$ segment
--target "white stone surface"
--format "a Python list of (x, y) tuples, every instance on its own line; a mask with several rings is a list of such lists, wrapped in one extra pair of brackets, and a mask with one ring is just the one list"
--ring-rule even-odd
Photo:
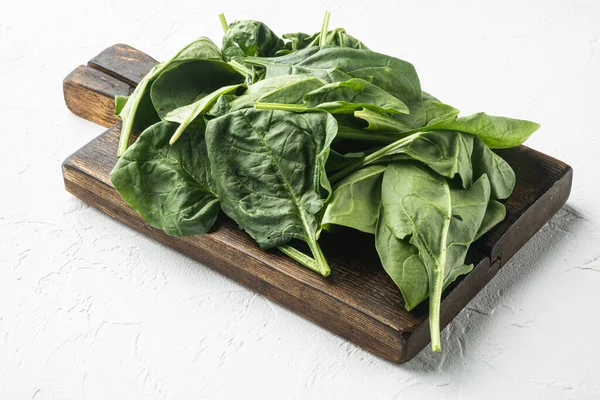
[[(600, 317), (599, 147), (600, 79), (600, 4), (599, 0), (459, 1), (305, 1), (301, 2), (152, 0), (94, 1), (59, 0), (48, 2), (5, 1), (0, 8), (0, 166), (0, 399), (41, 399), (334, 398), (472, 398), (600, 399)], [(319, 29), (324, 8), (333, 12), (332, 25), (341, 25), (372, 48), (414, 62), (425, 89), (467, 113), (480, 111), (535, 120), (543, 126), (527, 144), (571, 164), (576, 174), (569, 204), (536, 235), (443, 333), (443, 354), (432, 354), (428, 349), (401, 367), (382, 360), (185, 257), (140, 235), (79, 201), (64, 191), (60, 166), (64, 158), (104, 130), (69, 113), (62, 100), (62, 77), (109, 45), (123, 41), (162, 59), (198, 35), (206, 35), (219, 42), (221, 34), (216, 14), (223, 10), (229, 18), (262, 19), (278, 32)]]

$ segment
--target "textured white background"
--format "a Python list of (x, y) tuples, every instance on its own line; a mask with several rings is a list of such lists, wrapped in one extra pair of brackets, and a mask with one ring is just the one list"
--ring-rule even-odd
[[(3, 2), (0, 11), (0, 296), (0, 399), (213, 398), (369, 398), (557, 398), (600, 398), (600, 317), (599, 146), (600, 80), (600, 0), (475, 1), (366, 1), (238, 2), (121, 0), (93, 1)], [(64, 158), (104, 130), (69, 113), (62, 100), (62, 77), (109, 45), (124, 41), (162, 60), (199, 34), (221, 40), (217, 13), (224, 10), (230, 20), (244, 18), (265, 20), (276, 32), (318, 30), (324, 9), (332, 11), (332, 26), (342, 25), (372, 48), (414, 62), (426, 90), (467, 113), (480, 111), (535, 120), (543, 126), (527, 144), (571, 164), (576, 174), (569, 204), (536, 235), (443, 333), (444, 353), (435, 355), (426, 350), (402, 367), (383, 361), (189, 259), (121, 225), (64, 192), (60, 166)]]

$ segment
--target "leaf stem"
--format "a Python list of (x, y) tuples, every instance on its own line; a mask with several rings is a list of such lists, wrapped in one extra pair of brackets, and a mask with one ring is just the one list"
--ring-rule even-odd
[(253, 73), (252, 74), (252, 70), (251, 70), (240, 63), (234, 60), (230, 60), (228, 63), (234, 70), (242, 75), (242, 76), (247, 77), (251, 77)]
[(316, 272), (320, 273), (320, 269), (319, 269), (315, 260), (309, 256), (293, 247), (291, 245), (285, 244), (286, 245), (281, 245), (277, 247), (279, 250), (294, 260), (298, 262), (308, 268)]
[(229, 28), (224, 13), (219, 13), (218, 16), (219, 19), (223, 30), (225, 34), (228, 32)]
[(307, 242), (312, 253), (315, 259), (316, 265), (320, 274), (325, 277), (329, 276), (331, 271), (328, 263), (316, 239), (310, 238)]
[(255, 102), (253, 106), (257, 109), (266, 110), (278, 110), (298, 112), (302, 112), (310, 110), (310, 109), (300, 104), (295, 104), (273, 103), (267, 103)]
[(324, 19), (323, 19), (320, 36), (319, 45), (319, 46), (323, 46), (326, 45), (328, 28), (330, 17), (330, 13), (329, 11), (325, 11)]

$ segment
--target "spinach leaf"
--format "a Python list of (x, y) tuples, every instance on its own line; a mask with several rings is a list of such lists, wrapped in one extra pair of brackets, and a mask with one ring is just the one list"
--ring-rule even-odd
[(173, 144), (187, 128), (192, 123), (197, 120), (199, 116), (204, 114), (211, 105), (221, 96), (234, 91), (245, 85), (243, 84), (235, 84), (237, 85), (224, 86), (201, 98), (193, 103), (175, 109), (169, 112), (164, 118), (165, 120), (181, 124), (180, 125), (169, 142)]
[(416, 129), (425, 125), (425, 115), (419, 78), (412, 64), (402, 60), (368, 50), (337, 47), (311, 47), (284, 56), (268, 58), (252, 57), (246, 57), (245, 61), (249, 63), (264, 66), (267, 71), (267, 76), (298, 74), (313, 76), (332, 82), (348, 80), (345, 75), (366, 80), (378, 86), (406, 104), (410, 111), (410, 115), (398, 116), (399, 120), (407, 125), (412, 129)]
[(225, 86), (239, 84), (242, 79), (238, 73), (228, 64), (219, 60), (195, 60), (175, 65), (163, 71), (155, 80), (151, 88), (151, 98), (158, 115), (164, 120), (167, 115), (177, 109), (191, 104), (211, 94)]
[(430, 302), (430, 326), (433, 351), (440, 351), (440, 324), (439, 320), (441, 296), (447, 271), (464, 265), (464, 261), (468, 247), (474, 239), (482, 223), (490, 197), (490, 184), (485, 174), (467, 190), (452, 188), (447, 180), (428, 169), (414, 163), (393, 163), (388, 166), (384, 174), (382, 188), (382, 203), (384, 210), (383, 219), (395, 238), (402, 239), (410, 236), (409, 242), (417, 248), (419, 255), (427, 271)]
[[(303, 112), (321, 109), (333, 114), (353, 114), (355, 110), (364, 108), (384, 113), (399, 113), (406, 114), (410, 111), (404, 103), (377, 86), (358, 78), (353, 78), (343, 82), (335, 82), (317, 88), (305, 94), (302, 98), (303, 104), (288, 103), (284, 101), (288, 97), (292, 102), (298, 98), (298, 88), (292, 88), (290, 97), (285, 93), (278, 92), (277, 99), (270, 95), (263, 97), (255, 104), (255, 108), (266, 109), (277, 109), (290, 111)], [(304, 84), (301, 89), (307, 89)]]
[[(300, 76), (304, 79), (296, 80), (298, 79), (293, 79), (288, 83), (260, 97), (255, 103), (270, 103), (293, 104), (301, 104), (306, 94), (311, 92), (326, 85), (327, 82), (318, 78)], [(270, 78), (276, 80), (279, 78)]]
[(213, 225), (218, 215), (220, 208), (216, 190), (212, 182), (204, 135), (204, 126), (192, 127), (188, 128), (177, 143), (171, 147), (169, 140), (177, 128), (177, 124), (163, 121), (149, 127), (140, 135), (138, 139), (119, 159), (110, 176), (114, 186), (126, 202), (136, 210), (150, 225), (163, 230), (168, 234), (174, 236), (182, 236), (207, 233)]
[[(409, 311), (428, 298), (429, 294), (429, 281), (427, 269), (419, 256), (417, 248), (406, 239), (399, 239), (394, 236), (386, 224), (384, 217), (384, 207), (382, 206), (379, 220), (377, 224), (376, 239), (376, 248), (385, 271), (389, 275), (400, 290), (405, 303), (405, 308)], [(443, 285), (444, 289), (457, 279), (461, 275), (471, 272), (473, 265), (463, 265), (455, 266), (446, 270)]]
[(498, 224), (503, 221), (506, 215), (506, 210), (505, 205), (495, 200), (491, 200), (488, 205), (484, 217), (483, 221), (474, 239), (474, 241), (478, 239)]
[(435, 100), (428, 99), (424, 99), (423, 101), (425, 113), (426, 126), (433, 126), (444, 121), (451, 120), (455, 119), (458, 115), (460, 111), (453, 107)]
[(469, 116), (452, 119), (447, 119), (429, 125), (427, 129), (453, 130), (472, 134), (477, 136), (490, 148), (506, 148), (515, 147), (525, 142), (540, 126), (539, 124), (529, 121), (495, 116), (491, 116), (481, 112)]
[(282, 245), (293, 239), (300, 239), (308, 244), (318, 266), (319, 272), (325, 276), (329, 275), (330, 269), (317, 242), (321, 211), (331, 191), (324, 169), (331, 143), (335, 136), (337, 128), (336, 120), (327, 113), (298, 114), (289, 112), (243, 109), (209, 121), (207, 131), (207, 140), (213, 178), (225, 213), (233, 219), (256, 240), (261, 247), (266, 248)]
[[(311, 35), (299, 32), (300, 33), (288, 33), (281, 36), (288, 41), (285, 45), (284, 49), (280, 50), (276, 53), (277, 56), (287, 54), (309, 47), (318, 46), (321, 33), (317, 32)], [(359, 49), (368, 49), (362, 42), (350, 35), (342, 28), (336, 28), (336, 29), (328, 31), (325, 45), (328, 46), (345, 47)]]
[[(166, 69), (191, 60), (221, 60), (221, 53), (215, 44), (207, 38), (201, 37), (183, 48), (177, 53), (171, 59), (164, 63), (157, 64), (141, 81), (130, 96), (125, 105), (121, 105), (123, 99), (119, 99), (118, 109), (120, 109), (119, 115), (123, 120), (118, 150), (118, 156), (122, 155), (129, 145), (130, 134), (133, 128), (158, 120), (150, 98), (150, 89), (155, 79)], [(143, 120), (142, 124), (137, 120)]]
[(381, 183), (386, 166), (382, 165), (374, 165), (362, 169), (347, 177), (336, 185), (331, 198), (325, 210), (322, 222), (322, 226), (326, 229), (332, 224), (340, 225), (356, 229), (363, 232), (374, 234), (379, 216), (379, 209), (381, 198)]
[(254, 108), (254, 103), (263, 97), (286, 87), (305, 84), (310, 85), (316, 85), (319, 81), (312, 78), (307, 79), (307, 76), (289, 75), (264, 79), (248, 86), (246, 91), (239, 96), (220, 96), (214, 106), (206, 113), (212, 117), (218, 117), (226, 115), (228, 113), (247, 108)]
[(263, 56), (267, 57), (272, 56), (279, 50), (283, 49), (285, 43), (277, 35), (262, 22), (250, 20), (244, 20), (240, 21), (236, 21), (230, 24), (223, 38), (222, 49), (223, 56), (226, 61), (244, 56)]
[(411, 131), (410, 127), (404, 123), (386, 114), (365, 108), (365, 109), (355, 111), (354, 114), (355, 117), (363, 120), (367, 122), (366, 130), (375, 131), (394, 132), (398, 132), (402, 133)]

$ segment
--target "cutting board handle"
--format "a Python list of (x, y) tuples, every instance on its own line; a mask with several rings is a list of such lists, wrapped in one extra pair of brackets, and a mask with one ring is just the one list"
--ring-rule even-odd
[(110, 127), (121, 121), (114, 113), (114, 97), (118, 95), (126, 96), (130, 94), (143, 77), (156, 65), (157, 61), (143, 52), (124, 44), (117, 44), (107, 48), (89, 61), (86, 66), (79, 66), (63, 79), (63, 92), (66, 105), (73, 113), (83, 118), (106, 127)]

